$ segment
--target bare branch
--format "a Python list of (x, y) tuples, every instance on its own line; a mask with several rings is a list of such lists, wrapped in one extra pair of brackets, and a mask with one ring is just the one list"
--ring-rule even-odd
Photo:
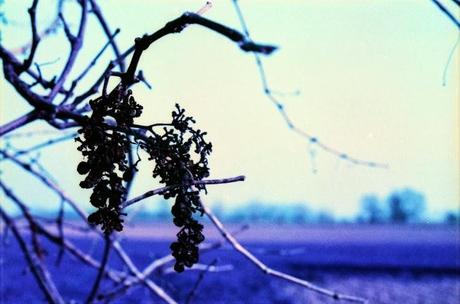
[[(64, 21), (64, 27), (69, 40), (71, 46), (71, 50), (64, 68), (59, 77), (55, 85), (52, 90), (48, 96), (48, 100), (52, 101), (63, 85), (74, 64), (83, 42), (83, 37), (86, 25), (87, 15), (87, 0), (81, 0), (79, 2), (82, 8), (79, 30), (77, 36), (75, 37), (72, 36)], [(61, 14), (62, 21), (64, 19)]]
[(112, 243), (119, 256), (126, 265), (131, 272), (145, 285), (157, 295), (166, 303), (170, 304), (174, 304), (177, 302), (173, 298), (166, 293), (161, 287), (149, 280), (142, 276), (142, 273), (135, 267), (133, 263), (129, 257), (121, 247), (120, 243), (114, 240), (113, 239)]
[(269, 45), (256, 44), (237, 31), (223, 25), (202, 17), (198, 14), (187, 12), (176, 19), (169, 22), (161, 29), (150, 35), (135, 39), (134, 53), (127, 71), (123, 78), (123, 84), (128, 86), (133, 84), (138, 63), (143, 52), (154, 42), (169, 34), (180, 33), (188, 24), (197, 24), (214, 31), (224, 36), (237, 43), (241, 49), (247, 52), (261, 53), (267, 55), (275, 51), (277, 47)]
[(98, 92), (98, 89), (101, 84), (110, 72), (114, 67), (115, 66), (115, 62), (119, 62), (116, 60), (110, 62), (104, 71), (100, 76), (94, 83), (90, 88), (80, 95), (76, 97), (73, 101), (71, 105), (74, 107), (78, 105), (84, 101), (90, 96)]
[[(442, 4), (437, 0), (432, 0), (432, 1), (441, 11), (443, 13), (454, 23), (456, 27), (460, 30), (460, 21), (456, 19), (448, 9)], [(458, 5), (459, 5), (458, 1), (453, 1)]]
[[(101, 269), (101, 264), (93, 259), (91, 256), (85, 254), (77, 248), (74, 244), (63, 238), (50, 232), (49, 230), (45, 228), (32, 216), (28, 213), (27, 208), (19, 199), (10, 192), (8, 192), (13, 200), (24, 213), (30, 222), (30, 226), (34, 226), (39, 234), (40, 233), (54, 243), (65, 248), (73, 255), (86, 264), (97, 269)], [(113, 281), (119, 283), (121, 282), (121, 273), (110, 269), (109, 267), (104, 267), (104, 274)]]
[[(205, 267), (200, 274), (193, 287), (189, 293), (186, 298), (185, 304), (189, 304), (192, 300), (199, 286), (203, 280), (207, 272), (210, 271), (211, 267), (215, 267), (216, 262), (217, 264), (217, 259), (214, 259), (213, 262), (208, 265), (205, 265)], [(191, 269), (197, 268), (199, 264), (195, 264)]]
[(62, 243), (65, 238), (64, 233), (64, 227), (65, 205), (65, 201), (61, 199), (59, 211), (55, 221), (57, 226), (59, 237), (61, 241), (59, 245), (60, 245), (60, 249), (57, 256), (56, 261), (56, 265), (60, 265), (61, 262), (64, 255), (65, 248)]
[[(12, 76), (10, 74), (14, 73), (19, 80), (18, 74), (20, 70), (21, 71), (23, 64), (19, 62), (13, 54), (14, 52), (7, 51), (0, 43), (0, 58), (2, 58), (4, 67), (4, 75), (7, 80), (13, 85), (19, 93), (19, 89), (16, 83), (11, 80)], [(50, 81), (44, 79), (38, 74), (29, 69), (28, 68), (25, 72), (30, 76), (45, 89), (49, 89), (54, 88), (55, 84), (54, 79)], [(64, 94), (68, 91), (61, 87), (58, 92)], [(31, 85), (28, 85), (22, 81), (22, 85), (30, 90)], [(8, 71), (6, 69), (7, 67), (4, 65), (8, 65)], [(28, 102), (29, 100), (23, 96)]]
[(29, 148), (16, 151), (12, 156), (13, 157), (18, 157), (25, 154), (48, 147), (49, 147), (55, 144), (75, 138), (76, 134), (74, 133), (70, 133), (72, 134), (69, 134), (52, 139), (47, 140), (43, 142), (33, 146)]
[[(136, 40), (136, 45), (128, 50), (115, 60), (111, 62), (103, 73), (96, 81), (92, 87), (80, 96), (76, 97), (72, 104), (73, 107), (77, 105), (91, 95), (97, 92), (97, 89), (110, 72), (113, 67), (127, 56), (134, 51), (130, 66), (127, 73), (123, 75), (122, 82), (126, 85), (131, 85), (135, 80), (134, 74), (136, 70), (138, 62), (143, 51), (151, 44), (165, 35), (182, 31), (185, 26), (189, 24), (198, 24), (221, 34), (233, 41), (237, 42), (241, 49), (248, 51), (269, 54), (277, 48), (273, 46), (256, 44), (246, 39), (244, 35), (230, 28), (192, 13), (185, 13), (180, 17), (168, 23), (161, 29), (153, 34)], [(63, 71), (59, 77), (51, 92), (46, 98), (32, 92), (26, 83), (20, 79), (15, 70), (18, 65), (17, 61), (12, 54), (0, 46), (0, 56), (3, 60), (5, 78), (13, 85), (20, 95), (36, 108), (53, 114), (54, 117), (69, 118), (75, 120), (81, 124), (84, 122), (84, 118), (74, 112), (58, 107), (54, 106), (51, 102), (57, 94), (61, 90), (65, 80), (73, 65), (82, 43), (83, 36), (86, 22), (86, 0), (81, 2), (82, 8), (82, 14), (79, 31), (74, 40), (70, 38), (71, 42), (71, 51)], [(54, 121), (47, 120), (54, 126), (59, 127), (67, 127), (67, 125), (60, 126)], [(69, 29), (67, 34), (71, 35)]]
[(175, 186), (167, 186), (163, 187), (153, 190), (147, 192), (123, 203), (122, 208), (125, 208), (135, 203), (147, 198), (155, 195), (159, 195), (164, 193), (175, 187), (179, 187), (197, 185), (223, 184), (237, 182), (245, 180), (245, 176), (238, 176), (229, 178), (217, 179), (210, 179), (206, 180), (194, 181), (189, 184), (183, 184)]
[(58, 130), (33, 130), (31, 131), (19, 132), (15, 132), (15, 133), (2, 136), (4, 140), (9, 139), (21, 138), (30, 137), (41, 136), (56, 135), (62, 133)]
[[(371, 167), (382, 168), (388, 168), (387, 164), (363, 160), (353, 157), (334, 148), (322, 142), (315, 136), (307, 132), (302, 130), (296, 126), (287, 113), (285, 109), (285, 105), (275, 96), (276, 92), (271, 89), (268, 83), (264, 66), (261, 58), (257, 52), (254, 52), (254, 56), (261, 80), (263, 92), (271, 103), (273, 104), (280, 114), (285, 122), (288, 128), (302, 137), (308, 140), (311, 145), (315, 145), (324, 151), (353, 164)], [(232, 0), (242, 28), (247, 40), (251, 42), (250, 34), (243, 15), (237, 0)]]
[(90, 304), (96, 296), (100, 286), (101, 281), (107, 265), (111, 246), (110, 237), (110, 236), (106, 234), (104, 240), (104, 249), (101, 262), (96, 279), (87, 298), (86, 303)]
[[(89, 225), (87, 221), (87, 213), (74, 201), (57, 185), (52, 181), (38, 172), (31, 166), (13, 157), (4, 151), (0, 150), (0, 153), (30, 173), (44, 183), (47, 187), (55, 192), (62, 199), (66, 201), (89, 226), (93, 231), (104, 237), (103, 233), (94, 226)], [(111, 245), (115, 251), (131, 272), (150, 290), (161, 298), (165, 302), (170, 304), (172, 303), (176, 303), (163, 289), (152, 281), (144, 278), (140, 272), (134, 264), (116, 239), (111, 238)]]
[(59, 104), (61, 105), (65, 104), (68, 99), (73, 93), (74, 90), (78, 84), (95, 65), (97, 61), (104, 52), (109, 45), (111, 45), (111, 44), (116, 36), (120, 31), (118, 28), (110, 37), (109, 35), (109, 40), (96, 55), (93, 59), (88, 65), (80, 74), (80, 75), (73, 80), (71, 86), (62, 102)]
[[(112, 38), (111, 40), (112, 34), (112, 32), (109, 27), (107, 22), (104, 17), (98, 5), (96, 0), (90, 0), (90, 1), (92, 8), (92, 12), (94, 13), (98, 20), (104, 32), (109, 39), (110, 44), (112, 48), (116, 58), (121, 58), (120, 52), (115, 40)], [(122, 59), (117, 61), (117, 63), (120, 69), (120, 73), (125, 71), (124, 60)]]
[(364, 299), (357, 297), (341, 294), (315, 285), (309, 282), (285, 273), (272, 269), (267, 266), (256, 257), (238, 242), (236, 238), (230, 233), (227, 230), (220, 221), (204, 203), (200, 200), (205, 213), (222, 235), (231, 245), (235, 250), (242, 254), (242, 255), (266, 274), (301, 286), (318, 293), (332, 298), (338, 300), (350, 301), (351, 302), (366, 303), (368, 302)]
[[(37, 232), (41, 234), (48, 239), (59, 246), (61, 246), (67, 250), (71, 254), (84, 263), (91, 267), (98, 269), (100, 268), (100, 263), (92, 258), (91, 256), (86, 254), (76, 247), (73, 243), (59, 235), (54, 234), (47, 229), (41, 224), (38, 221), (34, 220), (34, 224), (37, 229)], [(105, 274), (108, 278), (117, 283), (122, 283), (122, 273), (118, 271), (113, 270), (109, 267), (106, 267)]]
[(0, 126), (0, 136), (4, 136), (4, 135), (17, 129), (28, 124), (33, 121), (34, 121), (39, 118), (38, 112), (34, 110), (31, 111), (23, 115), (4, 125)]
[[(6, 223), (13, 233), (18, 242), (21, 249), (36, 279), (40, 288), (43, 292), (49, 303), (60, 303), (64, 304), (65, 302), (54, 284), (48, 271), (42, 264), (38, 257), (29, 249), (25, 240), (22, 236), (13, 220), (8, 216), (0, 205), (0, 215)], [(6, 196), (7, 196), (14, 201), (18, 201), (14, 194), (0, 182), (0, 186), (4, 192)]]
[[(38, 35), (38, 39), (40, 40), (44, 38), (54, 32), (55, 32), (59, 25), (59, 13), (62, 9), (62, 7), (64, 0), (58, 0), (57, 11), (55, 19), (41, 32)], [(31, 48), (33, 40), (19, 47), (15, 48), (11, 50), (13, 54), (24, 54), (27, 50)]]
[[(124, 281), (122, 287), (111, 292), (105, 295), (104, 299), (112, 299), (118, 295), (122, 294), (128, 291), (132, 287), (141, 282), (141, 280), (146, 278), (159, 268), (164, 265), (171, 262), (175, 259), (171, 254), (166, 255), (166, 256), (153, 260), (142, 272), (140, 277), (128, 278)], [(200, 244), (200, 250), (202, 253), (205, 252), (220, 248), (224, 245), (225, 241), (223, 239), (216, 242), (209, 244)], [(236, 235), (248, 229), (248, 225), (244, 225), (238, 230), (233, 232), (233, 235)]]
[(447, 80), (447, 73), (448, 69), (453, 57), (454, 57), (455, 51), (457, 48), (460, 42), (460, 31), (459, 31), (455, 44), (453, 45), (451, 50), (449, 54), (443, 71), (442, 80), (442, 85), (445, 86), (446, 86)]
[(32, 5), (28, 10), (29, 16), (30, 14), (32, 36), (31, 49), (28, 58), (25, 60), (21, 69), (23, 71), (27, 70), (31, 66), (38, 44), (40, 39), (37, 32), (36, 17), (36, 9), (38, 2), (38, 0), (34, 0)]

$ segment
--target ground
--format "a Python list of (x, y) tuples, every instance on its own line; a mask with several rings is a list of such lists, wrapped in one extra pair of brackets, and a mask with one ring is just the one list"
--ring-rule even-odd
[[(443, 304), (456, 303), (460, 297), (460, 253), (456, 227), (436, 226), (360, 226), (344, 225), (322, 226), (259, 226), (252, 227), (238, 234), (242, 242), (258, 257), (272, 268), (294, 275), (339, 292), (368, 298), (371, 303), (424, 303)], [(338, 303), (303, 288), (267, 276), (230, 247), (223, 248), (202, 254), (200, 262), (234, 269), (205, 275), (190, 303)], [(1, 303), (41, 303), (45, 302), (11, 234), (2, 246), (2, 274)], [(168, 246), (174, 236), (175, 228), (167, 224), (152, 225), (141, 224), (126, 230), (122, 243), (138, 267), (145, 267), (153, 259), (169, 253)], [(57, 284), (66, 300), (76, 299), (80, 304), (87, 294), (96, 275), (95, 269), (79, 265), (70, 255), (65, 255), (60, 267), (55, 266), (56, 251), (45, 242), (48, 253), (46, 260), (56, 278)], [(178, 301), (184, 303), (201, 271), (190, 271), (180, 274), (169, 272), (171, 264), (153, 274), (150, 278), (160, 285)], [(159, 303), (159, 299), (142, 288), (137, 287), (112, 303)], [(102, 244), (96, 236), (85, 237), (68, 231), (69, 237), (87, 251), (99, 256)], [(207, 228), (208, 241), (219, 240), (219, 233)], [(116, 255), (111, 253), (111, 265), (120, 265)], [(110, 282), (103, 285), (102, 291), (109, 291), (113, 286)], [(231, 226), (230, 231), (239, 230), (238, 226)]]

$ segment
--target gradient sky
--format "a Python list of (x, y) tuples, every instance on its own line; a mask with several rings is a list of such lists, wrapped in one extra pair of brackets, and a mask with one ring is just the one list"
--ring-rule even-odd
[[(320, 150), (289, 130), (280, 115), (262, 92), (259, 74), (252, 55), (243, 52), (225, 38), (198, 26), (189, 26), (182, 34), (168, 36), (150, 47), (141, 59), (140, 67), (154, 88), (149, 91), (142, 83), (133, 87), (136, 98), (145, 108), (140, 123), (167, 121), (174, 104), (178, 102), (197, 119), (199, 127), (207, 131), (215, 149), (210, 160), (211, 177), (218, 178), (244, 174), (248, 179), (243, 183), (209, 187), (208, 201), (229, 208), (255, 200), (272, 203), (303, 202), (314, 209), (323, 209), (341, 216), (351, 216), (360, 208), (359, 200), (365, 193), (374, 193), (383, 199), (392, 190), (410, 187), (425, 194), (429, 215), (435, 217), (445, 210), (458, 208), (460, 200), (459, 179), (459, 57), (456, 50), (447, 69), (445, 86), (443, 86), (443, 74), (449, 54), (458, 38), (456, 27), (429, 1), (240, 1), (254, 40), (279, 45), (280, 49), (272, 56), (263, 58), (272, 89), (284, 92), (300, 91), (300, 95), (281, 97), (288, 113), (298, 127), (316, 136), (325, 143), (353, 157), (389, 164), (388, 170), (356, 166)], [(130, 46), (135, 37), (154, 31), (186, 10), (195, 11), (203, 5), (203, 1), (135, 1), (136, 5), (123, 4), (128, 1), (100, 1), (112, 29), (120, 27), (122, 31), (116, 38), (123, 50)], [(43, 150), (41, 159), (66, 190), (85, 205), (90, 192), (77, 188), (80, 177), (74, 172), (81, 156), (75, 151), (76, 145), (70, 142)], [(18, 194), (44, 208), (54, 208), (59, 200), (10, 164), (2, 163), (3, 179), (15, 188)], [(11, 24), (4, 29), (2, 43), (9, 48), (15, 48), (30, 40), (28, 16), (25, 9), (31, 1), (6, 1), (3, 8)], [(60, 32), (43, 41), (37, 52), (38, 62), (57, 62), (42, 67), (43, 73), (50, 78), (62, 69), (69, 48)], [(106, 41), (92, 15), (89, 20), (84, 49), (77, 62), (74, 76), (82, 70)], [(31, 108), (3, 80), (0, 84), (2, 106), (1, 123), (7, 122)], [(215, 1), (213, 8), (205, 16), (240, 30), (238, 19), (230, 1)], [(151, 177), (152, 165), (144, 161), (132, 195), (139, 194), (158, 185)], [(40, 1), (38, 21), (46, 26), (54, 17), (53, 1)], [(74, 27), (79, 17), (78, 7), (68, 0), (65, 11)], [(113, 54), (108, 50), (100, 59), (93, 75), (105, 67)], [(18, 131), (49, 129), (44, 123), (38, 122)], [(31, 146), (33, 139), (11, 141), (20, 147)], [(80, 90), (95, 77), (90, 75), (81, 85)], [(316, 154), (313, 162), (310, 156), (311, 148)]]

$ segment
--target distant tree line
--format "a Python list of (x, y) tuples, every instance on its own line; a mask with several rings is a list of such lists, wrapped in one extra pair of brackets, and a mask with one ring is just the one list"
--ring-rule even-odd
[(358, 221), (374, 224), (379, 223), (387, 223), (387, 222), (400, 224), (403, 223), (417, 222), (424, 211), (426, 204), (425, 198), (423, 194), (413, 189), (406, 188), (404, 189), (394, 191), (387, 196), (387, 198), (380, 201), (378, 197), (373, 194), (365, 195), (361, 201), (361, 212), (358, 217)]
[[(410, 188), (404, 188), (392, 192), (385, 198), (381, 200), (374, 194), (365, 194), (361, 200), (361, 210), (355, 221), (362, 223), (376, 224), (389, 223), (399, 224), (414, 223), (423, 223), (423, 216), (426, 206), (426, 202), (425, 197), (422, 193)], [(446, 212), (441, 222), (448, 224), (459, 224), (460, 214), (458, 209), (457, 211), (450, 211)]]
[[(220, 202), (213, 205), (214, 213), (226, 222), (231, 223), (283, 224), (320, 224), (343, 223), (378, 224), (410, 224), (427, 223), (424, 214), (426, 203), (424, 195), (418, 191), (408, 188), (392, 191), (392, 192), (382, 199), (375, 194), (367, 194), (362, 197), (360, 209), (355, 217), (346, 219), (336, 216), (333, 212), (326, 210), (316, 210), (308, 207), (307, 203), (303, 202), (269, 203), (257, 201), (249, 202), (239, 207), (225, 208)], [(131, 215), (136, 221), (145, 222), (168, 222), (172, 220), (170, 209), (171, 205), (166, 201), (160, 201), (154, 204), (155, 209), (140, 209), (131, 211)], [(443, 217), (434, 222), (431, 219), (430, 223), (454, 225), (460, 224), (460, 210), (451, 210), (444, 213)], [(66, 213), (68, 219), (79, 217), (70, 210)], [(42, 209), (41, 214), (46, 215), (47, 211)]]
[[(308, 208), (304, 202), (294, 203), (266, 203), (257, 201), (253, 201), (239, 207), (225, 209), (222, 205), (217, 203), (213, 207), (214, 213), (226, 222), (233, 223), (251, 223), (266, 224), (270, 223), (279, 224), (297, 224), (320, 223), (333, 223), (337, 221), (332, 213), (324, 210), (317, 211)], [(169, 203), (165, 202), (156, 205), (159, 206), (154, 210), (141, 210), (136, 215), (136, 219), (142, 221), (170, 221)]]
[(294, 203), (274, 204), (258, 202), (252, 202), (245, 206), (226, 211), (222, 210), (222, 214), (221, 216), (229, 222), (237, 222), (281, 224), (297, 224), (320, 223), (332, 223), (336, 222), (334, 215), (330, 212), (323, 210), (313, 210), (309, 208), (303, 203)]
[[(214, 204), (213, 208), (216, 214), (226, 222), (237, 223), (282, 224), (316, 224), (341, 223), (386, 224), (405, 224), (426, 223), (424, 216), (426, 205), (426, 200), (424, 194), (418, 191), (410, 188), (404, 188), (390, 192), (385, 198), (381, 199), (375, 194), (367, 194), (362, 197), (361, 202), (361, 207), (357, 215), (351, 219), (341, 219), (335, 216), (331, 211), (323, 210), (315, 210), (308, 207), (306, 203), (302, 202), (294, 203), (268, 203), (256, 201), (251, 202), (239, 207), (229, 208), (225, 208), (219, 203)], [(147, 221), (171, 221), (169, 205), (165, 202), (156, 204), (157, 208), (154, 210), (139, 211), (136, 215), (136, 220)], [(460, 212), (458, 211), (447, 211), (442, 219), (437, 222), (454, 225), (460, 223)]]

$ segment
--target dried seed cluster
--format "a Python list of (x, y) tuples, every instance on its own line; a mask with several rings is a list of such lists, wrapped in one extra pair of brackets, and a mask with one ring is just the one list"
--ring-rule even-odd
[[(212, 150), (212, 145), (205, 140), (206, 132), (192, 128), (195, 121), (192, 117), (185, 115), (185, 111), (176, 103), (176, 108), (172, 113), (172, 122), (165, 125), (160, 132), (153, 131), (153, 125), (145, 127), (151, 133), (142, 139), (137, 139), (137, 145), (149, 154), (149, 159), (155, 162), (153, 178), (160, 177), (160, 182), (171, 188), (164, 195), (165, 199), (176, 198), (171, 210), (174, 224), (181, 228), (177, 235), (177, 240), (171, 244), (170, 248), (176, 260), (174, 268), (178, 273), (198, 262), (199, 256), (198, 246), (205, 238), (202, 232), (204, 226), (192, 217), (194, 213), (204, 214), (200, 201), (199, 192), (206, 189), (204, 185), (194, 185), (194, 181), (200, 180), (209, 176), (208, 157)], [(93, 111), (86, 124), (77, 132), (81, 135), (75, 139), (80, 143), (78, 149), (86, 159), (78, 164), (77, 172), (87, 177), (79, 184), (83, 188), (93, 188), (90, 203), (98, 209), (87, 218), (90, 223), (102, 226), (102, 230), (108, 234), (114, 231), (122, 231), (123, 225), (121, 207), (126, 195), (125, 182), (131, 179), (131, 169), (128, 164), (127, 157), (131, 143), (129, 139), (130, 129), (133, 125), (133, 120), (141, 115), (143, 107), (135, 102), (131, 91), (119, 87), (110, 94), (90, 101), (90, 105)], [(111, 118), (114, 123), (106, 124)]]
[[(129, 139), (126, 132), (133, 123), (133, 119), (140, 116), (143, 108), (135, 102), (131, 90), (117, 89), (107, 96), (103, 96), (89, 102), (93, 112), (87, 123), (77, 132), (81, 135), (75, 140), (81, 143), (78, 149), (86, 159), (78, 164), (77, 172), (87, 177), (79, 184), (83, 188), (92, 188), (93, 192), (90, 198), (91, 204), (98, 209), (87, 218), (90, 223), (102, 226), (102, 230), (106, 233), (110, 233), (114, 230), (119, 231), (123, 230), (121, 204), (125, 198), (126, 190), (122, 182), (130, 179), (130, 172), (126, 155), (130, 147)], [(105, 122), (109, 117), (115, 121), (116, 126), (108, 126)]]
[(199, 190), (206, 190), (204, 185), (192, 186), (193, 181), (200, 180), (209, 176), (208, 162), (207, 157), (212, 151), (212, 145), (203, 138), (207, 133), (191, 128), (195, 122), (193, 118), (185, 115), (185, 110), (176, 104), (176, 110), (172, 112), (173, 119), (170, 128), (163, 128), (163, 135), (155, 134), (149, 139), (143, 148), (149, 153), (151, 159), (155, 160), (155, 167), (153, 171), (153, 177), (160, 177), (160, 182), (173, 187), (163, 195), (165, 199), (175, 197), (175, 202), (171, 210), (174, 217), (174, 224), (181, 228), (177, 236), (177, 241), (171, 244), (172, 255), (176, 258), (175, 270), (182, 273), (184, 266), (190, 267), (199, 260), (198, 246), (204, 239), (202, 232), (203, 227), (192, 215), (198, 211), (202, 216), (203, 210), (199, 197)]

